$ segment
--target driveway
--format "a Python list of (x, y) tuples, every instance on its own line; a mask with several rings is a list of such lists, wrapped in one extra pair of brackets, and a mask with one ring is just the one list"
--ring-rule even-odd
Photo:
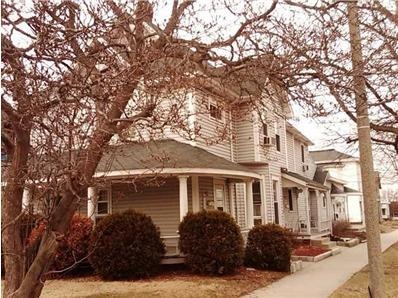
[[(352, 248), (346, 248), (342, 247), (342, 252), (338, 255), (326, 259), (317, 263), (309, 263), (305, 262), (303, 269), (276, 282), (265, 288), (259, 289), (245, 296), (248, 298), (272, 297), (283, 298), (293, 297), (298, 298), (302, 297), (309, 298), (322, 298), (327, 297), (355, 273), (365, 266), (368, 262), (367, 257), (367, 247), (365, 242)], [(384, 251), (393, 244), (398, 241), (398, 230), (389, 233), (381, 234), (382, 250)]]

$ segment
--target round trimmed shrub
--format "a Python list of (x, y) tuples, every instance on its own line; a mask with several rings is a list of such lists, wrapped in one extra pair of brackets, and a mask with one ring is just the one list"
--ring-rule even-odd
[(160, 238), (160, 233), (158, 229), (154, 224), (149, 216), (133, 210), (127, 210), (127, 211), (110, 215), (102, 219), (95, 228), (91, 236), (90, 243), (90, 251), (92, 251), (89, 260), (93, 267), (104, 279), (111, 280), (131, 278), (142, 278), (150, 276), (154, 274), (165, 252), (165, 247)]
[(230, 215), (221, 211), (201, 211), (197, 213), (188, 213), (179, 226), (179, 233), (180, 237), (179, 244), (180, 249), (186, 256), (186, 262), (190, 267), (192, 271), (203, 274), (216, 274), (220, 275), (233, 273), (238, 268), (242, 265), (244, 252), (243, 245), (243, 241), (239, 227)]
[(268, 224), (266, 225), (259, 225), (254, 227), (249, 231), (245, 253), (245, 265), (258, 269), (280, 271), (286, 272), (290, 271), (290, 263), (292, 248), (292, 235), (287, 229), (275, 224)]

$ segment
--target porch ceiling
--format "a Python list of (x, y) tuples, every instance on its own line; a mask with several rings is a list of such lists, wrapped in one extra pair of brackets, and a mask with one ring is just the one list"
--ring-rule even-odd
[(133, 142), (128, 144), (110, 147), (103, 156), (96, 170), (95, 177), (109, 177), (139, 175), (170, 174), (197, 174), (220, 175), (231, 177), (239, 177), (260, 178), (260, 175), (245, 167), (210, 153), (206, 150), (173, 140), (167, 139), (163, 140), (153, 141), (143, 143)]

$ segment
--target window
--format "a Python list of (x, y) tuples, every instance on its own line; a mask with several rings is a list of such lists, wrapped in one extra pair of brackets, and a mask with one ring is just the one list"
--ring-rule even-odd
[(262, 223), (261, 210), (261, 197), (260, 182), (258, 181), (254, 182), (253, 183), (252, 188), (253, 196), (254, 218), (254, 222), (256, 225)]
[(322, 195), (322, 204), (323, 208), (326, 208), (326, 197), (324, 193)]
[(384, 208), (382, 208), (382, 215), (385, 216), (386, 214), (386, 209)]
[(263, 125), (263, 135), (264, 137), (268, 136), (268, 126), (265, 122)]
[(305, 149), (304, 145), (301, 145), (301, 158), (302, 162), (305, 162)]
[(262, 127), (262, 131), (260, 137), (261, 138), (263, 139), (263, 145), (268, 146), (272, 145), (271, 144), (271, 140), (269, 136), (268, 135), (268, 125), (264, 123), (263, 123)]
[(280, 136), (281, 135), (277, 134), (275, 136), (276, 143), (276, 147), (277, 151), (279, 151), (280, 153), (281, 149)]
[(288, 199), (289, 211), (293, 211), (294, 210), (293, 201), (293, 194), (292, 189), (289, 189), (288, 192)]
[(109, 198), (110, 192), (107, 190), (100, 190), (98, 193), (97, 199), (96, 214), (96, 221), (98, 222), (97, 218), (101, 218), (104, 217), (110, 213), (110, 202)]
[(216, 104), (214, 103), (210, 103), (209, 106), (210, 117), (218, 120), (222, 120), (222, 111), (220, 107)]
[(277, 180), (273, 180), (273, 191), (274, 209), (274, 222), (275, 224), (279, 224), (279, 214), (278, 197), (278, 182)]
[(214, 202), (215, 200), (215, 209), (220, 211), (224, 211), (224, 185), (220, 184), (215, 184), (214, 189), (215, 193), (214, 198), (215, 196)]

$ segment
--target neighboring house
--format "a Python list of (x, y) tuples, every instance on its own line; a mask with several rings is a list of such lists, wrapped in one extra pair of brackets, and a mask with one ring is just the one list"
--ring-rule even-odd
[(334, 220), (347, 220), (353, 224), (364, 224), (364, 213), (362, 187), (359, 159), (350, 155), (338, 151), (334, 149), (329, 149), (325, 150), (313, 151), (309, 153), (318, 167), (318, 172), (324, 172), (327, 177), (325, 184), (329, 184), (331, 189), (332, 207)]
[(316, 166), (309, 155), (308, 146), (313, 145), (311, 141), (290, 124), (286, 123), (286, 159), (287, 161), (286, 168), (282, 170), (282, 182), (284, 202), (283, 207), (284, 212), (285, 224), (295, 232), (302, 238), (313, 237), (330, 234), (331, 230), (332, 220), (330, 188), (317, 181), (315, 175)]

